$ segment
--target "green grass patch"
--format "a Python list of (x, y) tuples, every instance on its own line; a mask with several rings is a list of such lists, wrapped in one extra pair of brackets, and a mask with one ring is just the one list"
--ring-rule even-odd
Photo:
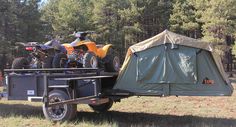
[(236, 126), (236, 95), (235, 93), (230, 97), (173, 97), (175, 96), (167, 97), (131, 97), (123, 100), (119, 103), (115, 103), (109, 112), (103, 113), (96, 113), (91, 110), (87, 105), (77, 105), (77, 117), (74, 121), (60, 122), (55, 123), (45, 119), (42, 112), (41, 103), (34, 103), (23, 101), (11, 101), (1, 100), (0, 103), (0, 127), (69, 127), (107, 127), (144, 126), (167, 127), (232, 127)]

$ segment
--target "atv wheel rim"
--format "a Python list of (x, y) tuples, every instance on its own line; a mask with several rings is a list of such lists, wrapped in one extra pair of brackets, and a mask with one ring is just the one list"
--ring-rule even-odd
[[(50, 116), (54, 119), (60, 119), (64, 117), (67, 111), (67, 105), (63, 104), (65, 105), (58, 105), (50, 107), (48, 107), (48, 112)], [(57, 97), (53, 97), (50, 99), (50, 103), (60, 102), (63, 100), (61, 98)]]
[(90, 61), (90, 64), (92, 68), (97, 68), (97, 63), (98, 65), (97, 58), (94, 56), (93, 56)]
[(116, 55), (113, 60), (113, 63), (115, 71), (119, 71), (120, 65), (120, 61), (118, 57)]

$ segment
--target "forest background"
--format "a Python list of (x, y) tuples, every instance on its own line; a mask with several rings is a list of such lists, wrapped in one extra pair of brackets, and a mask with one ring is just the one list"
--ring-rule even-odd
[(4, 55), (16, 55), (15, 46), (15, 42), (29, 42), (34, 41), (43, 43), (49, 40), (45, 37), (49, 35), (54, 37), (59, 36), (61, 43), (69, 43), (74, 40), (69, 35), (76, 31), (96, 31), (96, 35), (92, 37), (94, 41), (100, 44), (110, 43), (115, 45), (120, 52), (121, 56), (125, 55), (127, 48), (131, 45), (151, 37), (161, 32), (166, 29), (178, 33), (194, 38), (199, 39), (219, 45), (223, 50), (235, 47), (236, 27), (236, 0), (42, 0), (0, 0), (0, 53)]

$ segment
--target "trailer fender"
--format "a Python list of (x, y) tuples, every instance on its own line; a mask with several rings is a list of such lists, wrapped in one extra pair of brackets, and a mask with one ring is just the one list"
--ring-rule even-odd
[(66, 93), (69, 97), (70, 98), (72, 98), (71, 90), (67, 87), (66, 88), (66, 84), (65, 87), (57, 87), (51, 88), (51, 86), (49, 90), (50, 92), (53, 91), (62, 91)]

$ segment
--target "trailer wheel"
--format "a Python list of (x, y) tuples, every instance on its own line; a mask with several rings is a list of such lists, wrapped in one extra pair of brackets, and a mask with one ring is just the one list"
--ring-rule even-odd
[[(43, 106), (43, 111), (45, 118), (54, 121), (61, 121), (70, 120), (74, 118), (76, 114), (77, 109), (76, 104), (63, 104), (50, 107), (46, 107), (44, 103)], [(61, 101), (68, 100), (69, 98), (68, 94), (61, 90), (54, 90), (49, 93), (49, 103), (59, 102)]]
[(113, 104), (113, 100), (109, 99), (110, 100), (106, 103), (98, 105), (93, 105), (89, 104), (90, 108), (94, 110), (96, 112), (105, 112), (109, 110), (112, 106)]

